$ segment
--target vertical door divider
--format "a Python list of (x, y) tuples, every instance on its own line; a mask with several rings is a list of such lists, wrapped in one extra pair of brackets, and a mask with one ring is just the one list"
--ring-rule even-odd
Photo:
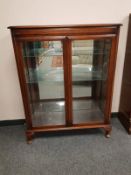
[(71, 57), (71, 40), (66, 37), (63, 41), (63, 55), (64, 75), (64, 79), (65, 95), (65, 110), (66, 112), (65, 111), (66, 119), (66, 126), (72, 126), (73, 122), (72, 115), (72, 72)]

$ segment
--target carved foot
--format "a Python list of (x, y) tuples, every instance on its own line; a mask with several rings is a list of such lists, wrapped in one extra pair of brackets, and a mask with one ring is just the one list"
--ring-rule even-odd
[(27, 142), (29, 144), (33, 143), (32, 142), (33, 136), (34, 136), (34, 132), (28, 131), (26, 132)]
[(27, 144), (32, 144), (32, 140), (27, 140)]
[(107, 137), (105, 138), (110, 138), (112, 136), (109, 134), (104, 135)]
[(110, 138), (111, 136), (111, 129), (112, 131), (111, 125), (110, 127), (106, 127), (105, 130), (105, 136), (106, 138)]

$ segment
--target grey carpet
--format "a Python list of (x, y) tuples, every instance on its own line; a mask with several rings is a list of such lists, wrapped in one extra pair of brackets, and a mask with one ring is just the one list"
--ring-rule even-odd
[(111, 137), (110, 139), (106, 139), (103, 134), (103, 131), (98, 129), (94, 130), (89, 130), (77, 132), (72, 132), (49, 134), (45, 134), (41, 137), (36, 138), (31, 145), (27, 145), (25, 139), (24, 130), (24, 126), (16, 126), (0, 127), (0, 175), (131, 175), (131, 137), (125, 131), (117, 119), (113, 117), (112, 122), (113, 128)]

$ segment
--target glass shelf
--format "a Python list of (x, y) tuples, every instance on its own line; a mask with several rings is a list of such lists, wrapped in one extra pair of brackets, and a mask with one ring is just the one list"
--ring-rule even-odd
[[(27, 83), (34, 83), (41, 82), (41, 81), (49, 84), (56, 83), (62, 83), (64, 82), (63, 77), (63, 68), (58, 68), (43, 70), (35, 69), (31, 69), (31, 67), (28, 71), (27, 75), (29, 78), (27, 79)], [(94, 68), (90, 65), (87, 66), (83, 65), (77, 66), (79, 65), (72, 67), (73, 71), (73, 82), (82, 81), (86, 82), (87, 81), (93, 81), (102, 80), (106, 80), (106, 76), (102, 71), (100, 68)]]
[(29, 52), (25, 52), (23, 55), (24, 58), (28, 57), (26, 58), (33, 57), (43, 57), (54, 56), (63, 55), (62, 49), (52, 49), (54, 48), (50, 49), (46, 49), (41, 48), (37, 49), (30, 49)]
[[(60, 55), (62, 56), (63, 54), (62, 49), (51, 48), (51, 49), (38, 48), (36, 49), (30, 49), (30, 50), (23, 53), (23, 57), (26, 58), (34, 57), (38, 57), (42, 58), (40, 57), (56, 56), (60, 56)], [(92, 50), (88, 50), (88, 48), (82, 48), (84, 47), (79, 48), (76, 47), (72, 48), (72, 55), (74, 56), (85, 55), (89, 56), (98, 55), (108, 55), (110, 51), (110, 49), (107, 49), (103, 51), (104, 50), (96, 49)]]
[[(65, 120), (64, 115), (64, 108), (65, 102), (63, 101), (58, 101), (58, 102), (54, 100), (55, 101), (49, 102), (51, 101), (35, 103), (33, 105), (34, 110), (33, 117), (33, 124), (36, 126), (44, 125), (59, 124), (64, 124)], [(73, 107), (74, 115), (74, 123), (78, 123), (79, 122), (83, 123), (93, 121), (102, 121), (103, 119), (103, 115), (104, 115), (101, 111), (99, 107), (99, 103), (94, 100), (88, 100), (90, 101), (84, 100), (75, 100), (74, 103)]]
[(109, 54), (110, 50), (109, 49), (102, 51), (104, 50), (93, 49), (95, 50), (89, 50), (86, 48), (79, 48), (81, 49), (77, 48), (72, 48), (72, 55), (75, 56), (84, 55), (88, 56), (99, 55), (105, 55)]

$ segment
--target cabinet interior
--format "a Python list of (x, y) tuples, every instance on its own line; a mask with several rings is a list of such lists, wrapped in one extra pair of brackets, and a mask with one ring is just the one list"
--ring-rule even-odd
[[(29, 90), (31, 111), (32, 111), (33, 123), (34, 126), (59, 124), (65, 124), (65, 110), (64, 75), (64, 66), (65, 62), (64, 62), (63, 49), (63, 41), (36, 41), (34, 42), (25, 42), (22, 46), (22, 52), (24, 60), (26, 67), (26, 82), (28, 85)], [(107, 79), (108, 67), (108, 61), (110, 56), (111, 44), (111, 39), (105, 39), (103, 40), (73, 40), (71, 43), (71, 65), (72, 102), (72, 113), (73, 123), (80, 123), (95, 121), (103, 121), (104, 117), (105, 100), (106, 92), (105, 88)]]

